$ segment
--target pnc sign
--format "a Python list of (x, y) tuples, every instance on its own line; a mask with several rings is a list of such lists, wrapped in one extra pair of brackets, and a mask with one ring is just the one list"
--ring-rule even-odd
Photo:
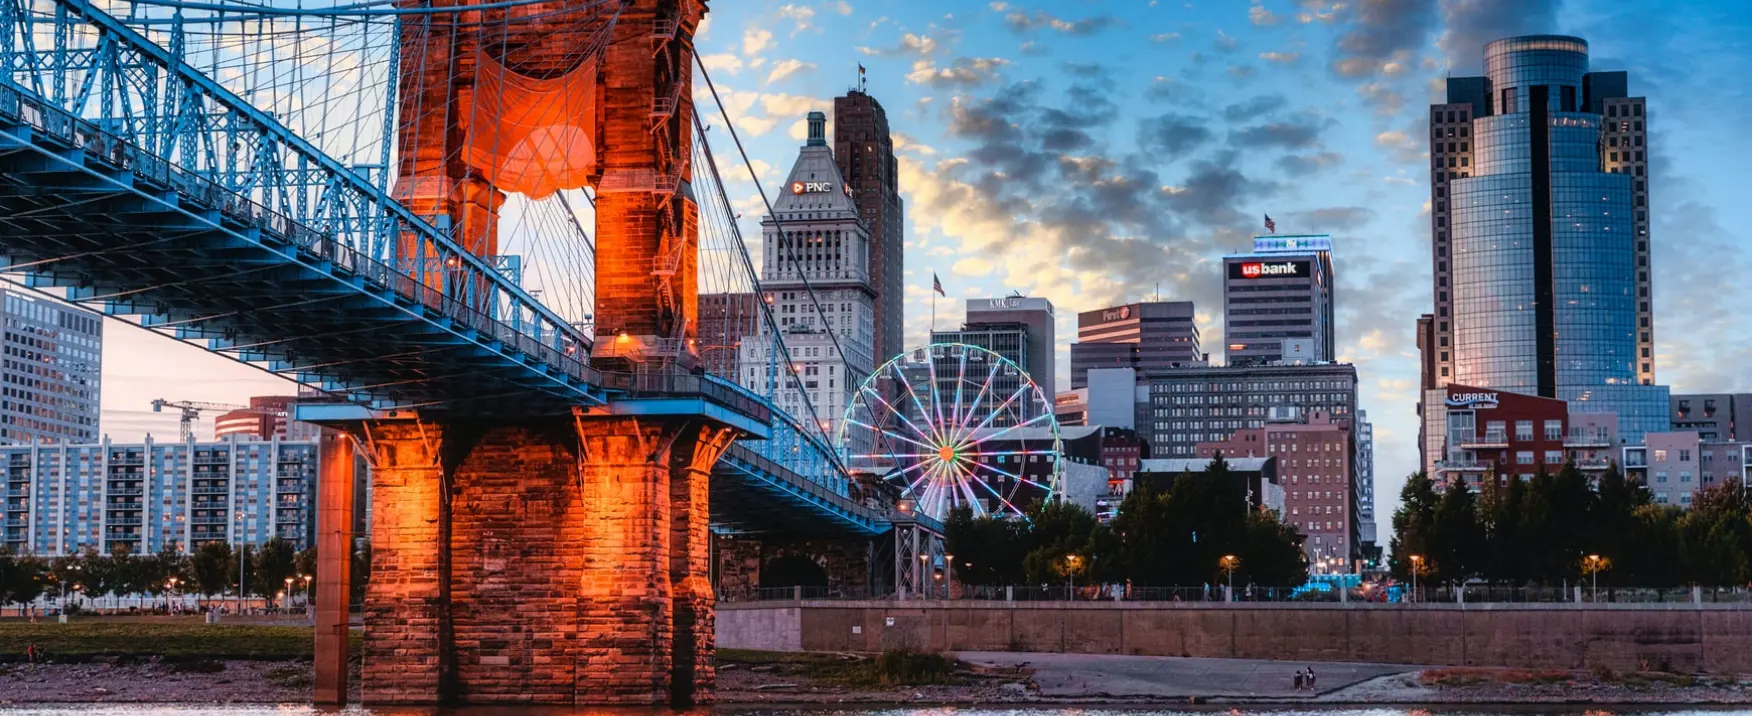
[(833, 182), (813, 182), (795, 181), (791, 183), (791, 192), (797, 195), (808, 193), (821, 193), (833, 191)]
[(1486, 409), (1498, 407), (1498, 392), (1468, 392), (1451, 394), (1447, 397), (1445, 402), (1448, 407), (1461, 408)]

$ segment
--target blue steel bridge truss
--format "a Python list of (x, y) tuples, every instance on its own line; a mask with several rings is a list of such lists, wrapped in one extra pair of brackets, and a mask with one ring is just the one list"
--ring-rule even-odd
[[(38, 289), (55, 289), (68, 300), (328, 392), (374, 414), (398, 410), (514, 419), (590, 406), (635, 413), (663, 403), (588, 366), (589, 337), (519, 287), (512, 268), (472, 254), (451, 238), (448, 227), (416, 216), (384, 191), (387, 148), (376, 177), (342, 164), (184, 61), (177, 40), (163, 48), (86, 0), (0, 0), (0, 271)], [(850, 498), (849, 480), (826, 439), (765, 399), (719, 377), (700, 376), (691, 397), (768, 421), (758, 440), (737, 443), (716, 468), (712, 488), (714, 529), (727, 532), (875, 536), (891, 528), (887, 516)]]

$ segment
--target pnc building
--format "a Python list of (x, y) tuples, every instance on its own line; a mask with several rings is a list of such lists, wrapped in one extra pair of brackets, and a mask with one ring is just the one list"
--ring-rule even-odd
[(1253, 253), (1224, 256), (1225, 337), (1228, 366), (1265, 365), (1286, 360), (1286, 346), (1293, 346), (1300, 359), (1312, 362), (1333, 362), (1336, 355), (1333, 266), (1330, 258), (1331, 238), (1325, 235), (1277, 235), (1255, 237)]

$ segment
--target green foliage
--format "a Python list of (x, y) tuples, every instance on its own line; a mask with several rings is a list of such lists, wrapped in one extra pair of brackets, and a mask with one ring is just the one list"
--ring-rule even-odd
[(1401, 495), (1403, 506), (1393, 515), (1392, 568), (1397, 577), (1409, 580), (1412, 554), (1423, 558), (1420, 577), (1442, 582), (1476, 577), (1512, 585), (1573, 583), (1594, 576), (1583, 573), (1583, 564), (1588, 555), (1599, 555), (1610, 565), (1597, 576), (1603, 587), (1613, 584), (1656, 587), (1740, 585), (1752, 580), (1752, 504), (1737, 480), (1698, 491), (1689, 510), (1652, 504), (1649, 491), (1611, 467), (1593, 485), (1571, 464), (1552, 474), (1542, 472), (1527, 482), (1513, 479), (1485, 482), (1480, 492), (1450, 484), (1438, 495), (1435, 486), (1420, 473), (1410, 477)]
[(48, 585), (49, 577), (48, 564), (37, 557), (16, 555), (7, 550), (0, 550), (0, 608), (10, 604), (24, 605), (35, 599), (43, 593)]
[(987, 586), (1018, 585), (1050, 585), (1129, 582), (1139, 586), (1167, 586), (1223, 583), (1227, 576), (1218, 563), (1226, 556), (1236, 556), (1235, 585), (1298, 586), (1306, 580), (1307, 564), (1302, 548), (1303, 536), (1271, 514), (1249, 509), (1245, 489), (1219, 456), (1201, 473), (1180, 476), (1165, 494), (1141, 486), (1126, 498), (1112, 523), (1101, 526), (1090, 512), (1074, 505), (1059, 503), (1035, 506), (1026, 521), (976, 518), (964, 509), (951, 514), (945, 524), (948, 552), (955, 556), (957, 578), (968, 584)]
[(191, 590), (210, 598), (226, 592), (234, 583), (232, 576), (238, 558), (230, 545), (222, 542), (208, 542), (201, 545), (190, 558), (190, 571), (193, 584)]
[(307, 627), (145, 623), (127, 621), (109, 622), (76, 620), (66, 625), (47, 621), (35, 623), (19, 621), (0, 622), (0, 659), (20, 659), (28, 646), (34, 644), (42, 655), (54, 661), (85, 661), (97, 656), (158, 657), (173, 661), (199, 659), (283, 660), (311, 658), (313, 647), (312, 631)]

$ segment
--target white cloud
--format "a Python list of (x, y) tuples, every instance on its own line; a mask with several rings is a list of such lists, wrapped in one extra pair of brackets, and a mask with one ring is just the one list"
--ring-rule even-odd
[(852, 14), (853, 9), (850, 3), (845, 0), (837, 0), (829, 5), (834, 11), (843, 16)]
[(906, 78), (909, 82), (937, 87), (973, 87), (995, 79), (997, 69), (1010, 63), (1002, 58), (964, 58), (957, 58), (949, 65), (939, 67), (934, 60), (922, 59), (915, 61)]
[(758, 28), (751, 28), (745, 32), (742, 42), (743, 54), (747, 56), (757, 55), (769, 47), (773, 36), (770, 31)]
[(814, 9), (806, 6), (791, 4), (787, 4), (780, 7), (776, 14), (779, 18), (791, 20), (795, 23), (791, 36), (795, 36), (801, 32), (815, 28), (812, 21), (815, 13)]
[(714, 53), (700, 56), (700, 61), (708, 71), (722, 70), (729, 74), (734, 75), (740, 72), (744, 66), (743, 60), (738, 56), (732, 53)]
[(1273, 51), (1261, 53), (1257, 56), (1262, 59), (1275, 64), (1286, 65), (1293, 64), (1299, 60), (1300, 54), (1296, 52), (1278, 52)]
[(1249, 9), (1249, 20), (1256, 26), (1268, 26), (1275, 25), (1279, 22), (1279, 18), (1269, 10), (1258, 4), (1259, 0), (1254, 0), (1254, 4)]
[(966, 257), (955, 262), (951, 268), (952, 273), (963, 276), (978, 277), (988, 276), (992, 274), (996, 267), (991, 261), (980, 257)]
[(775, 63), (766, 80), (770, 84), (784, 79), (798, 72), (814, 70), (816, 66), (811, 63), (806, 63), (796, 59), (785, 59)]
[(1153, 42), (1162, 43), (1177, 41), (1181, 38), (1181, 34), (1177, 32), (1165, 32), (1151, 35), (1149, 39)]

